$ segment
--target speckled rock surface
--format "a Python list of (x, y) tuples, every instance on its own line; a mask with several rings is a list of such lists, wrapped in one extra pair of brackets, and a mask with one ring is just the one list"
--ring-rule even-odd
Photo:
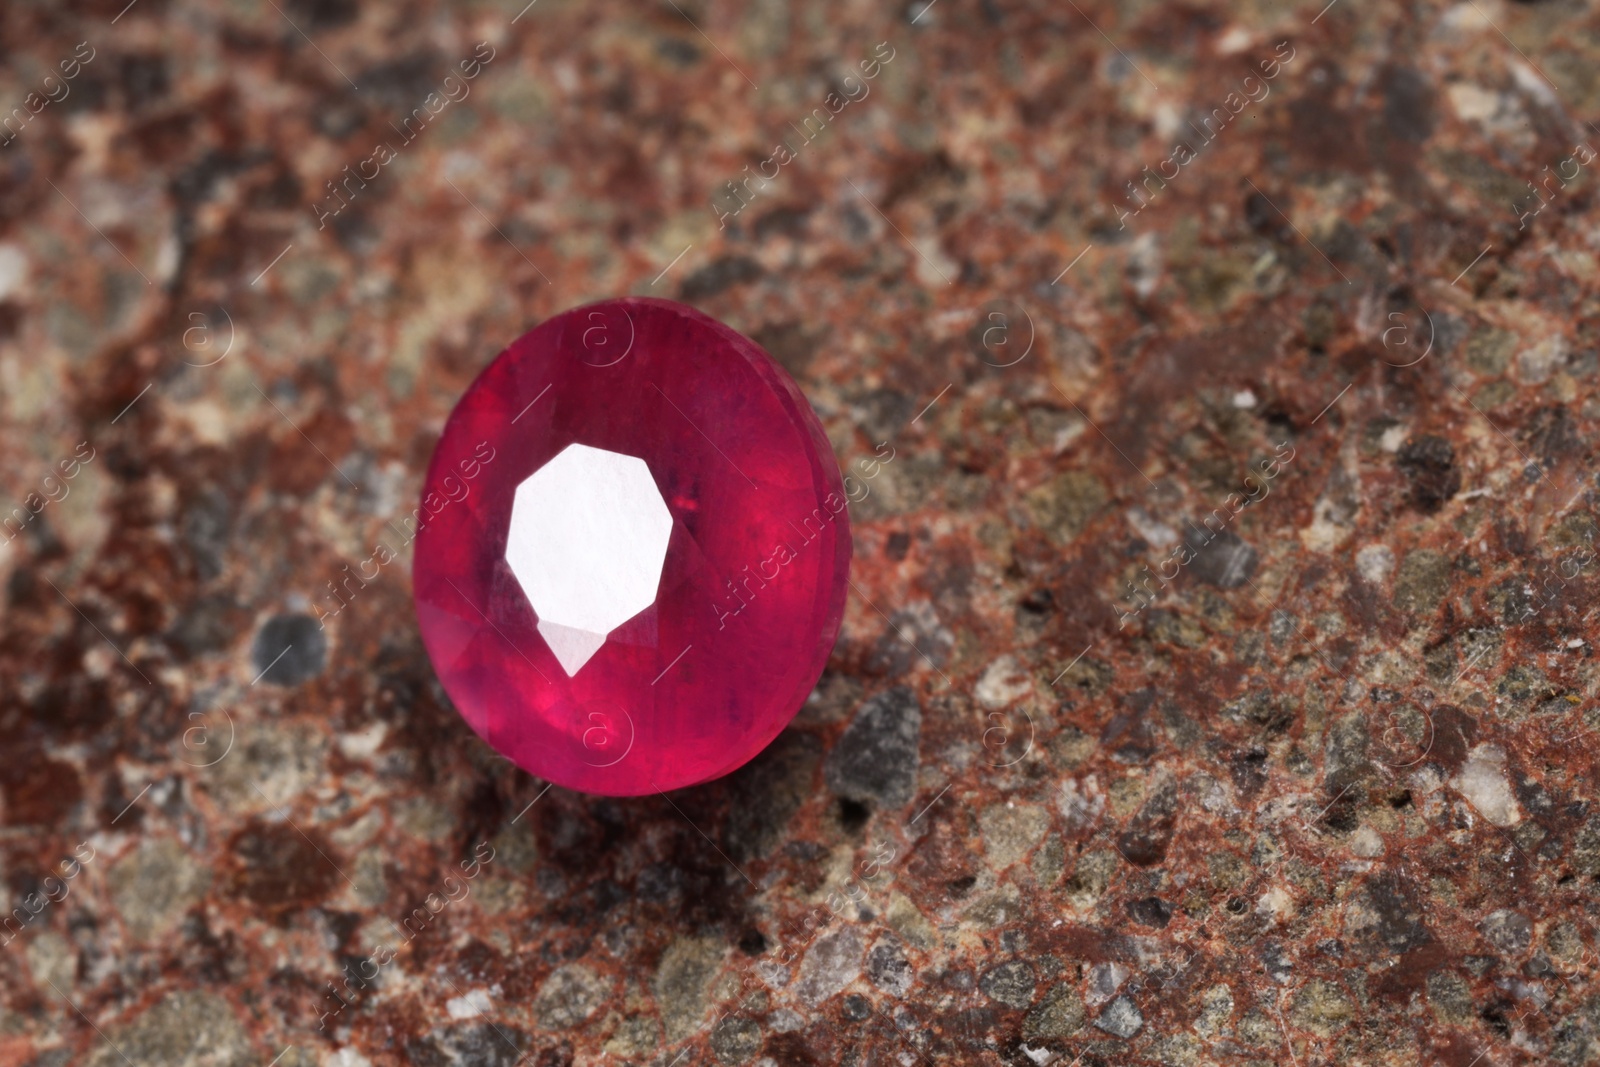
[[(1600, 1062), (1600, 726), (1595, 655), (1600, 238), (1594, 207), (1600, 101), (1600, 8), (1575, 2), (1335, 3), (691, 3), (36, 0), (0, 6), (0, 884), (0, 1067), (47, 1065), (1134, 1064), (1583, 1064)], [(552, 790), (495, 757), (448, 707), (411, 620), (406, 529), (430, 449), (456, 396), (504, 343), (560, 309), (629, 292), (687, 300), (766, 345), (810, 396), (857, 492), (853, 589), (838, 649), (815, 693), (774, 748), (725, 781), (623, 802)]]

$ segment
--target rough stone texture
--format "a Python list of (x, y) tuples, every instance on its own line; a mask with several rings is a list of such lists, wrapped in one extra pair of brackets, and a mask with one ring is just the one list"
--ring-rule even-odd
[[(407, 1059), (420, 1067), (513, 1067), (531, 1045), (528, 1037), (514, 1027), (481, 1022), (445, 1026), (429, 1032), (418, 1039), (405, 1041), (404, 1049)], [(362, 1060), (355, 1058), (360, 1055), (347, 1047), (327, 1059), (328, 1067), (359, 1067)], [(375, 1057), (370, 1062), (379, 1062)]]
[(783, 734), (756, 758), (729, 777), (728, 787), (735, 797), (728, 814), (726, 836), (730, 857), (739, 862), (767, 855), (782, 841), (789, 822), (816, 790), (816, 770), (822, 754), (822, 747), (815, 735), (791, 730)]
[(915, 979), (915, 974), (902, 946), (892, 935), (887, 935), (872, 947), (867, 958), (867, 974), (872, 983), (885, 993), (894, 996), (904, 996), (910, 989)]
[(88, 1067), (104, 1067), (123, 1062), (171, 1064), (175, 1067), (243, 1067), (256, 1061), (248, 1034), (225, 997), (210, 992), (192, 990), (171, 992), (126, 1024), (112, 1027), (87, 1058)]
[(1067, 983), (1061, 983), (1052, 989), (1024, 1020), (1023, 1037), (1030, 1040), (1068, 1037), (1082, 1028), (1087, 1018), (1079, 991)]
[(745, 1017), (735, 1017), (723, 1021), (714, 1028), (710, 1036), (709, 1043), (717, 1062), (728, 1067), (735, 1067), (752, 1059), (762, 1049), (763, 1039), (759, 1025), (752, 1019)]
[(542, 985), (534, 1001), (534, 1008), (541, 1025), (548, 1029), (567, 1029), (578, 1025), (588, 1019), (605, 1002), (608, 992), (605, 982), (589, 968), (582, 965), (574, 964), (558, 968)]
[(1109, 1002), (1096, 1019), (1094, 1026), (1118, 1038), (1132, 1038), (1145, 1025), (1142, 1016), (1134, 1001), (1126, 996), (1118, 996)]
[(660, 1006), (668, 1041), (680, 1040), (696, 1029), (709, 1004), (709, 987), (722, 962), (723, 948), (712, 939), (683, 939), (672, 944), (665, 952), (656, 971), (653, 984), (655, 996)]
[(839, 929), (824, 935), (809, 949), (799, 969), (793, 992), (801, 1001), (812, 1007), (819, 1005), (845, 988), (860, 974), (863, 946), (860, 935), (854, 926), (844, 926)]
[(990, 806), (980, 816), (980, 827), (988, 861), (995, 870), (1001, 871), (1024, 858), (1043, 838), (1050, 827), (1050, 817), (1043, 807), (1013, 804)]
[(170, 933), (188, 908), (204, 899), (210, 880), (210, 872), (195, 862), (181, 844), (171, 839), (155, 839), (146, 841), (118, 860), (109, 872), (110, 894), (133, 940), (144, 941)]
[(1034, 969), (1023, 961), (1010, 961), (988, 971), (980, 978), (979, 987), (989, 998), (1013, 1008), (1025, 1009), (1032, 1004), (1036, 984)]
[(859, 802), (871, 802), (890, 808), (902, 806), (911, 799), (915, 784), (922, 712), (913, 693), (904, 687), (897, 687), (867, 701), (856, 714), (825, 762), (825, 776), (829, 788), (838, 795)]
[[(138, 1063), (359, 1067), (634, 1064), (1584, 1065), (1600, 1063), (1600, 810), (1595, 657), (1600, 285), (1592, 152), (1600, 143), (1600, 8), (1580, 3), (822, 3), (403, 2), (0, 4), (0, 738), (0, 1064)], [(424, 464), (452, 403), (504, 343), (561, 309), (626, 292), (684, 298), (769, 347), (812, 399), (849, 481), (856, 557), (844, 630), (821, 685), (771, 752), (727, 780), (669, 796), (610, 801), (549, 789), (493, 756), (444, 701), (412, 623), (407, 539)], [(996, 976), (1032, 968), (1032, 1003)]]

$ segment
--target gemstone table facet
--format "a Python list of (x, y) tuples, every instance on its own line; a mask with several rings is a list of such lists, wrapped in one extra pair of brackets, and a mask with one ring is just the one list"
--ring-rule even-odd
[(572, 789), (614, 795), (637, 795), (690, 785), (726, 774), (752, 758), (785, 727), (819, 677), (839, 634), (851, 549), (846, 492), (830, 446), (804, 397), (782, 369), (752, 341), (693, 309), (663, 300), (632, 298), (578, 308), (557, 316), (517, 340), (489, 365), (459, 400), (436, 447), (423, 493), (413, 570), (419, 626), (438, 675), (464, 719), (492, 746), (529, 772)]

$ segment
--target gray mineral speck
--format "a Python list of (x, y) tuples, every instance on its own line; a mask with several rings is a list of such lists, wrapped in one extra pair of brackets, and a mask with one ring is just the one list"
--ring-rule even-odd
[(1224, 529), (1212, 537), (1209, 526), (1191, 529), (1186, 539), (1195, 556), (1188, 566), (1198, 580), (1223, 589), (1231, 589), (1244, 585), (1255, 571), (1258, 560), (1258, 553), (1232, 531)]
[(527, 1033), (503, 1023), (462, 1023), (439, 1028), (418, 1039), (406, 1041), (405, 1046), (408, 1062), (439, 1067), (512, 1067), (533, 1044)]
[(1109, 1003), (1096, 1020), (1094, 1026), (1117, 1037), (1129, 1038), (1136, 1034), (1143, 1026), (1143, 1017), (1131, 999), (1125, 995), (1116, 997)]
[(980, 978), (979, 987), (986, 996), (1010, 1007), (1021, 1009), (1031, 1006), (1035, 991), (1035, 974), (1031, 966), (1022, 961), (1011, 961), (1000, 965), (988, 971)]
[(588, 968), (577, 963), (557, 968), (546, 980), (539, 990), (534, 1002), (534, 1009), (541, 1026), (546, 1029), (563, 1029), (575, 1026), (589, 1018), (604, 1002), (608, 994), (607, 984)]
[(1512, 955), (1520, 954), (1528, 949), (1532, 942), (1533, 924), (1527, 916), (1508, 909), (1502, 909), (1489, 914), (1479, 928), (1486, 939), (1498, 949)]
[(175, 928), (185, 912), (203, 899), (210, 885), (210, 871), (192, 858), (178, 841), (171, 839), (155, 839), (145, 841), (119, 859), (109, 870), (108, 880), (112, 898), (130, 933), (137, 940), (146, 941), (167, 935)]
[(1031, 804), (997, 803), (986, 808), (979, 816), (979, 827), (988, 861), (994, 870), (1002, 871), (1023, 858), (1040, 842), (1050, 826), (1050, 815), (1042, 808)]
[(725, 951), (722, 944), (709, 938), (683, 938), (674, 942), (663, 955), (653, 982), (654, 992), (659, 1005), (668, 1042), (678, 1042), (694, 1032), (709, 1005), (708, 991), (711, 982), (720, 968)]
[(726, 1067), (737, 1067), (749, 1061), (762, 1047), (762, 1036), (758, 1023), (747, 1017), (739, 1016), (725, 1019), (714, 1028), (710, 1037), (711, 1048), (718, 1062)]
[(127, 1025), (110, 1029), (104, 1042), (98, 1043), (85, 1062), (91, 1067), (111, 1067), (128, 1061), (140, 1064), (161, 1064), (165, 1067), (242, 1067), (259, 1061), (246, 1033), (225, 999), (211, 992), (188, 991), (171, 993)]
[(1024, 1020), (1023, 1035), (1026, 1041), (1069, 1036), (1082, 1028), (1086, 1020), (1085, 1010), (1079, 995), (1071, 985), (1064, 982), (1055, 986)]
[(868, 954), (867, 973), (870, 981), (882, 991), (894, 996), (903, 996), (909, 989), (913, 981), (914, 974), (899, 942), (895, 938), (886, 936), (877, 943)]
[(794, 991), (801, 1001), (813, 1007), (820, 1004), (840, 991), (860, 974), (864, 946), (859, 933), (853, 926), (844, 926), (836, 931), (819, 938), (807, 953), (801, 965)]
[(257, 633), (252, 650), (253, 672), (264, 682), (285, 687), (297, 686), (320, 674), (325, 666), (327, 647), (326, 636), (316, 618), (301, 614), (284, 614), (269, 619)]
[(1420, 548), (1409, 553), (1400, 565), (1395, 581), (1393, 600), (1395, 607), (1405, 611), (1431, 612), (1443, 602), (1449, 591), (1450, 561), (1442, 553)]
[(866, 701), (828, 755), (825, 765), (825, 780), (834, 794), (860, 802), (870, 802), (889, 809), (907, 804), (914, 795), (922, 712), (914, 694), (906, 687), (895, 687)]

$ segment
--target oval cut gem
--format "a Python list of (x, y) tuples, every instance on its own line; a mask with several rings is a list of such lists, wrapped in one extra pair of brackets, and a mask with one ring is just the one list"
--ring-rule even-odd
[(728, 773), (752, 758), (787, 725), (820, 676), (840, 629), (851, 551), (848, 500), (830, 445), (808, 403), (784, 370), (754, 343), (698, 311), (663, 299), (627, 298), (575, 309), (547, 321), (510, 345), (474, 381), (453, 410), (430, 462), (415, 541), (414, 594), (422, 638), (442, 682), (464, 719), (494, 748), (531, 773), (569, 788), (611, 795), (637, 795), (692, 785)]

